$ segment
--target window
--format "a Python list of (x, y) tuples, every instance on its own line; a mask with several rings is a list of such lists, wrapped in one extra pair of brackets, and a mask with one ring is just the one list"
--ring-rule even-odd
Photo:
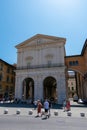
[(72, 61), (72, 65), (76, 66), (75, 65), (75, 61)]
[(11, 81), (10, 80), (8, 75), (7, 78), (7, 82)]
[(0, 81), (2, 81), (2, 74), (0, 74)]
[(71, 85), (73, 85), (73, 82), (71, 82)]
[(75, 61), (69, 61), (69, 65), (72, 66), (77, 66), (79, 64), (77, 60)]
[(11, 72), (10, 71), (9, 66), (7, 69), (7, 73)]
[(47, 64), (50, 66), (52, 63), (53, 58), (53, 54), (47, 54), (45, 57), (47, 61)]
[(26, 56), (26, 63), (28, 67), (31, 65), (33, 58), (32, 56), (28, 56), (27, 58)]
[(11, 79), (11, 83), (13, 83), (14, 82), (13, 77)]
[(10, 94), (12, 94), (14, 92), (14, 88), (15, 87), (11, 86), (9, 92), (10, 90)]
[(3, 70), (3, 64), (0, 64), (0, 70)]
[(9, 87), (7, 85), (6, 87), (6, 92), (10, 91), (9, 90)]
[(2, 90), (2, 86), (0, 84), (0, 90)]
[(76, 65), (78, 65), (78, 61), (76, 61)]
[(74, 90), (74, 87), (72, 87), (72, 90)]
[(72, 61), (70, 61), (69, 64), (71, 67), (73, 65)]
[(69, 92), (70, 91), (70, 87), (68, 87)]

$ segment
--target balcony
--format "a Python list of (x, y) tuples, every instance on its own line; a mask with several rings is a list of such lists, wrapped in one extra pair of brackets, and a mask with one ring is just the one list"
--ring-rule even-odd
[(44, 64), (40, 65), (33, 65), (25, 66), (17, 67), (16, 70), (20, 70), (29, 69), (34, 69), (45, 68), (49, 68), (60, 67), (64, 67), (66, 65), (62, 64)]

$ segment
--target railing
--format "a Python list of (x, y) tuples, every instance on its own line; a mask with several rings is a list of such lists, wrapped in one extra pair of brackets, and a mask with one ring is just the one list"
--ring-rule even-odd
[(41, 65), (33, 65), (25, 66), (17, 67), (16, 70), (29, 69), (34, 69), (43, 68), (47, 68), (60, 67), (64, 67), (64, 64), (45, 64)]

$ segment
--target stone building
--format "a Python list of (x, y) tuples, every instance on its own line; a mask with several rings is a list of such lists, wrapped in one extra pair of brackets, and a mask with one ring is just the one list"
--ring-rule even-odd
[(69, 71), (68, 74), (68, 96), (69, 98), (73, 98), (73, 96), (77, 94), (76, 87), (76, 83), (75, 72), (71, 71)]
[(65, 51), (65, 47), (66, 39), (64, 38), (57, 37), (45, 35), (37, 34), (29, 39), (17, 45), (16, 44), (17, 52), (17, 65), (16, 74), (15, 93), (15, 98), (26, 100), (35, 100), (39, 99), (43, 100), (46, 98), (50, 99), (59, 104), (61, 104), (66, 97), (66, 71), (65, 60), (64, 58), (66, 54)]
[(13, 71), (17, 68), (13, 65), (9, 64), (3, 60), (1, 58), (0, 60), (0, 100), (3, 100), (3, 97), (6, 101), (7, 100), (11, 97), (14, 96), (15, 90), (15, 72)]
[[(22, 99), (26, 101), (31, 101), (39, 99), (44, 100), (45, 98), (52, 99), (53, 101), (58, 103), (61, 104), (65, 98), (69, 98), (68, 83), (68, 71), (74, 71), (75, 73), (75, 77), (74, 81), (76, 89), (75, 91), (77, 94), (79, 98), (87, 100), (87, 39), (85, 42), (83, 46), (81, 54), (79, 55), (66, 56), (65, 47), (66, 40), (67, 39), (58, 37), (45, 35), (37, 34), (29, 39), (17, 45), (16, 44), (17, 54), (17, 63), (16, 74), (15, 93), (15, 98)], [(76, 84), (75, 82), (76, 80)]]
[(82, 99), (87, 101), (87, 39), (86, 39), (82, 49), (81, 54), (77, 55), (66, 56), (65, 59), (65, 63), (67, 71), (74, 71), (75, 73), (76, 88), (76, 93), (79, 99)]

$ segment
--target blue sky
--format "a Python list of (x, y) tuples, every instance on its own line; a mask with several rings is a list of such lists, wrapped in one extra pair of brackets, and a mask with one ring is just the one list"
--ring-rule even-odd
[(54, 36), (63, 37), (67, 39), (65, 47), (66, 49), (66, 55), (76, 55), (80, 54), (85, 41), (87, 37), (87, 0), (0, 0), (0, 58), (11, 64), (16, 63), (17, 61), (17, 51), (15, 47), (18, 44), (28, 39), (34, 35), (39, 34), (51, 35)]

